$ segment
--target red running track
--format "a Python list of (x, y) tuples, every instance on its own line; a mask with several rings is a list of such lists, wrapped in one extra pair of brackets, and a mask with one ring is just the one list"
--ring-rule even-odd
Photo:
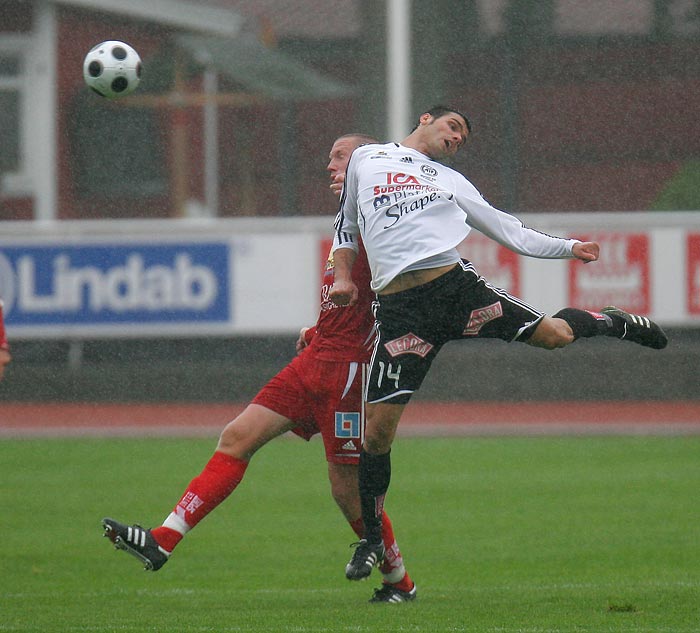
[[(398, 433), (404, 436), (486, 435), (629, 434), (700, 434), (700, 401), (523, 402), (519, 403), (473, 402), (440, 403), (415, 401), (406, 408)], [(199, 404), (13, 403), (0, 404), (0, 437), (129, 436), (193, 436), (216, 437), (225, 424), (243, 410), (245, 404)]]

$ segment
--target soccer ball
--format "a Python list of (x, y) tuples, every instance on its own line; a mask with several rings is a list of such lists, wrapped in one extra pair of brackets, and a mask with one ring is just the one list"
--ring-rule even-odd
[(86, 84), (98, 94), (109, 99), (121, 97), (131, 93), (139, 86), (142, 68), (140, 56), (131, 46), (123, 42), (110, 40), (101, 43), (93, 47), (86, 55), (83, 66), (83, 74)]

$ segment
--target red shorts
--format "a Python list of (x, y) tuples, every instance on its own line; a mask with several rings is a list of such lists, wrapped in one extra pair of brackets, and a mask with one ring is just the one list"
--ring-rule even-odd
[(334, 362), (318, 360), (310, 349), (295, 358), (263, 387), (252, 402), (264, 406), (293, 421), (299, 425), (292, 431), (307, 440), (317, 433), (322, 433), (327, 462), (357, 464), (364, 436), (365, 418), (363, 397), (367, 364), (354, 362)]

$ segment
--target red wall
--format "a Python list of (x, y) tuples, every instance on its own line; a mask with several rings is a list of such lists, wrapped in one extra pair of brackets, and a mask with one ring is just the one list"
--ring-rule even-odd
[(505, 60), (502, 55), (481, 53), (466, 60), (454, 60), (455, 67), (465, 68), (455, 86), (453, 101), (463, 105), (474, 119), (475, 133), (460, 166), (494, 204), (505, 204), (502, 168), (513, 152), (517, 166), (516, 179), (518, 211), (576, 211), (595, 210), (630, 211), (647, 210), (684, 161), (700, 158), (700, 43), (678, 41), (674, 45), (634, 43), (604, 46), (591, 43), (584, 46), (525, 51), (514, 67), (517, 135), (515, 144), (508, 146), (500, 97)]

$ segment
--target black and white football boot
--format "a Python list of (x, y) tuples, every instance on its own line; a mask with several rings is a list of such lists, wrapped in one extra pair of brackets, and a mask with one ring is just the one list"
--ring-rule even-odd
[(116, 548), (131, 554), (142, 562), (145, 570), (157, 571), (168, 561), (170, 553), (158, 545), (150, 531), (138, 525), (129, 526), (109, 518), (104, 518), (102, 522), (105, 537), (109, 538)]
[(398, 603), (414, 601), (417, 597), (417, 590), (415, 584), (410, 591), (404, 591), (399, 589), (393, 585), (389, 584), (383, 584), (381, 588), (375, 589), (373, 597), (368, 601), (371, 603)]
[(613, 327), (609, 335), (655, 349), (662, 349), (666, 347), (668, 342), (667, 337), (661, 328), (647, 317), (631, 314), (619, 308), (613, 306), (609, 306), (602, 309), (601, 313), (611, 318), (613, 322)]
[(345, 571), (346, 577), (350, 580), (362, 580), (370, 576), (373, 568), (383, 562), (385, 554), (385, 548), (383, 543), (373, 544), (369, 543), (366, 539), (363, 539), (351, 546), (356, 548), (350, 561), (346, 566)]

